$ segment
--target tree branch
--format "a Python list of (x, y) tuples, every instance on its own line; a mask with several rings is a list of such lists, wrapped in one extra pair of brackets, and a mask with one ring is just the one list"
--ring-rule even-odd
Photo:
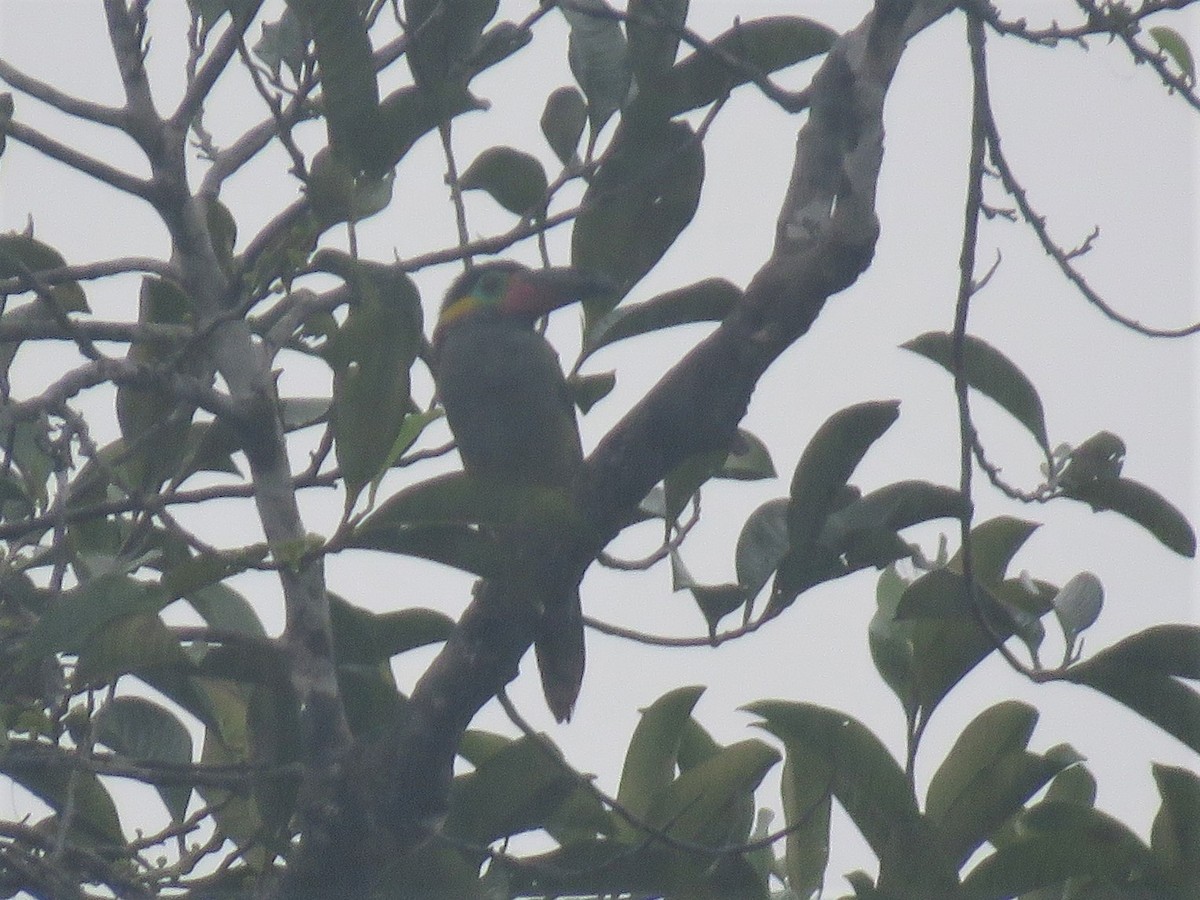
[(92, 177), (116, 189), (148, 201), (153, 193), (153, 184), (76, 150), (26, 125), (10, 120), (3, 126), (6, 135), (68, 166)]
[[(878, 232), (873, 203), (882, 156), (883, 100), (907, 38), (950, 10), (951, 2), (878, 3), (873, 14), (837, 41), (813, 82), (811, 115), (799, 134), (792, 176), (778, 224), (775, 251), (750, 284), (742, 301), (713, 333), (682, 360), (607, 435), (586, 462), (580, 517), (592, 530), (571, 551), (576, 579), (624, 525), (645, 494), (682, 460), (696, 453), (728, 448), (757, 381), (772, 361), (809, 328), (828, 298), (853, 283), (870, 262)], [(444, 809), (458, 738), (477, 710), (511, 680), (536, 631), (536, 615), (522, 599), (505, 596), (502, 588), (485, 580), (438, 657), (413, 689), (403, 720), (347, 767), (344, 799), (361, 819), (346, 829), (356, 842), (382, 824), (402, 849), (422, 839)], [(374, 848), (362, 842), (333, 849), (358, 865)]]
[(40, 80), (22, 72), (4, 60), (0, 58), (0, 79), (6, 82), (14, 88), (66, 114), (99, 124), (120, 128), (124, 126), (124, 110), (88, 101), (63, 92)]

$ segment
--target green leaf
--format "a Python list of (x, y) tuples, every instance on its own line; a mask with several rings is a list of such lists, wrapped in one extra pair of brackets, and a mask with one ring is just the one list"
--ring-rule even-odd
[(1037, 709), (1016, 701), (1006, 701), (983, 710), (963, 731), (929, 783), (925, 815), (935, 824), (943, 854), (960, 866), (990, 837), (993, 831), (1018, 812), (1029, 799), (1063, 769), (1079, 761), (1079, 756), (1068, 752), (1052, 752), (1044, 756), (1028, 752), (1027, 746), (1038, 718)]
[(789, 502), (788, 498), (777, 498), (760, 505), (747, 519), (738, 538), (735, 556), (737, 578), (750, 598), (755, 597), (774, 573), (788, 548), (787, 513)]
[(858, 721), (838, 711), (807, 704), (778, 701), (759, 701), (744, 708), (765, 720), (759, 725), (783, 741), (790, 757), (795, 750), (798, 762), (810, 767), (814, 781), (824, 783), (846, 811), (880, 861), (880, 890), (896, 896), (949, 896), (957, 882), (952, 864), (939, 855), (929, 825), (921, 816), (904, 773), (879, 739)]
[(478, 47), (483, 30), (496, 14), (499, 0), (459, 0), (451, 9), (440, 0), (405, 0), (403, 5), (406, 30), (410, 36), (407, 54), (409, 65), (419, 89), (440, 104), (461, 91), (461, 86), (470, 74), (470, 61)]
[(782, 609), (789, 605), (802, 590), (821, 580), (823, 567), (814, 557), (813, 550), (830, 514), (836, 509), (839, 500), (845, 505), (847, 481), (869, 448), (888, 429), (898, 416), (898, 401), (885, 401), (860, 404), (846, 408), (829, 417), (816, 432), (803, 453), (793, 475), (790, 490), (791, 501), (788, 512), (789, 551), (781, 563), (768, 609)]
[(558, 159), (565, 166), (569, 166), (578, 160), (577, 148), (587, 121), (587, 105), (579, 91), (573, 87), (560, 87), (550, 94), (540, 119), (540, 127), (548, 143)]
[(135, 580), (120, 572), (101, 575), (59, 595), (42, 616), (27, 637), (22, 656), (22, 666), (31, 663), (50, 653), (61, 652), (76, 652), (104, 627), (122, 617), (156, 613), (172, 599), (160, 586)]
[(1196, 536), (1185, 516), (1158, 492), (1140, 482), (1126, 478), (1113, 477), (1090, 480), (1070, 487), (1064, 486), (1063, 495), (1087, 503), (1096, 512), (1111, 510), (1142, 526), (1167, 548), (1186, 558), (1194, 558), (1196, 550)]
[(550, 759), (540, 742), (526, 736), (508, 744), (482, 761), (474, 771), (457, 777), (451, 789), (445, 831), (457, 838), (481, 845), (540, 827), (578, 786), (573, 773), (558, 757)]
[(510, 147), (499, 146), (490, 148), (482, 152), (461, 175), (460, 186), (465, 190), (483, 190), (505, 209), (519, 216), (537, 216), (544, 209), (547, 198), (548, 180), (541, 163), (529, 154)]
[(346, 320), (327, 344), (324, 355), (334, 373), (334, 393), (330, 419), (334, 435), (336, 456), (347, 484), (347, 506), (351, 506), (361, 490), (389, 466), (391, 453), (410, 409), (410, 370), (421, 344), (421, 316), (419, 295), (410, 278), (387, 267), (368, 265), (326, 252), (313, 263), (331, 269), (345, 278), (356, 296)]
[(1097, 810), (1069, 803), (1041, 803), (1022, 818), (1020, 837), (980, 862), (963, 880), (961, 896), (967, 900), (1003, 900), (1042, 887), (1056, 885), (1071, 878), (1094, 878), (1131, 884), (1150, 867), (1150, 853), (1137, 837), (1121, 823)]
[[(1048, 440), (1041, 400), (1033, 384), (1016, 365), (1003, 354), (981, 339), (970, 335), (963, 335), (963, 356), (964, 374), (969, 385), (992, 399), (1021, 423), (1035, 438), (1041, 447), (1048, 448)], [(953, 374), (954, 334), (941, 332), (928, 332), (902, 345), (906, 349), (924, 356)]]
[[(393, 180), (390, 170), (378, 175), (374, 169), (362, 173), (359, 161), (345, 157), (340, 149), (328, 147), (321, 150), (315, 155), (305, 184), (306, 196), (318, 225), (322, 230), (337, 223), (362, 221), (386, 208), (391, 201)], [(395, 151), (389, 146), (377, 151), (385, 155)]]
[(568, 385), (573, 402), (585, 415), (597, 403), (612, 391), (616, 383), (616, 374), (614, 370), (586, 375), (574, 374), (568, 380)]
[[(14, 278), (24, 281), (29, 275), (66, 266), (66, 260), (58, 251), (26, 234), (10, 233), (0, 235), (0, 279)], [(61, 313), (80, 312), (89, 312), (85, 294), (78, 282), (66, 281), (50, 287), (48, 293)], [(33, 291), (33, 284), (24, 284), (24, 292)], [(47, 310), (44, 318), (52, 319), (53, 315)]]
[[(645, 819), (657, 797), (674, 780), (679, 747), (685, 725), (704, 689), (698, 685), (678, 688), (665, 694), (644, 710), (631, 738), (624, 762), (617, 797), (619, 803), (637, 818)], [(631, 839), (637, 838), (633, 828), (623, 818), (620, 822), (621, 832)]]
[(289, 0), (289, 8), (298, 14), (313, 36), (322, 87), (322, 104), (331, 147), (351, 164), (356, 173), (360, 171), (378, 175), (390, 168), (382, 158), (380, 143), (379, 94), (367, 25), (359, 12), (357, 0)]
[(825, 770), (822, 760), (805, 745), (794, 742), (788, 745), (781, 782), (781, 802), (788, 831), (785, 841), (784, 865), (790, 890), (796, 897), (811, 897), (818, 894), (823, 886), (830, 853), (830, 822), (832, 795), (828, 781), (823, 777)]
[(572, 73), (588, 101), (588, 113), (593, 139), (612, 115), (624, 105), (630, 90), (631, 74), (626, 39), (616, 18), (608, 14), (602, 0), (580, 0), (570, 6), (560, 7), (569, 25), (568, 59)]
[(340, 665), (352, 664), (357, 665), (385, 663), (394, 656), (415, 648), (446, 640), (454, 628), (454, 621), (444, 614), (430, 609), (412, 608), (377, 614), (353, 605), (340, 597), (330, 594), (330, 610), (334, 637), (335, 655)]
[(503, 568), (506, 558), (490, 538), (487, 530), (474, 526), (542, 523), (551, 528), (579, 528), (578, 513), (562, 489), (477, 479), (460, 471), (416, 484), (390, 497), (361, 522), (345, 546), (417, 556), (445, 563), (479, 575), (493, 573)]
[(217, 629), (225, 629), (258, 637), (266, 637), (265, 630), (252, 604), (241, 594), (223, 582), (204, 586), (188, 593), (185, 598), (188, 602), (210, 627)]
[(1200, 885), (1200, 777), (1195, 773), (1183, 768), (1154, 763), (1152, 769), (1162, 802), (1153, 823), (1151, 834), (1151, 846), (1154, 855), (1172, 883), (1178, 886), (1181, 891), (1186, 887)]
[(1066, 490), (1077, 488), (1095, 480), (1115, 479), (1120, 476), (1126, 455), (1126, 447), (1120, 437), (1108, 431), (1100, 431), (1072, 450), (1067, 458), (1065, 467), (1060, 477), (1060, 484)]
[[(1006, 516), (999, 516), (976, 525), (971, 531), (973, 572), (976, 579), (985, 585), (993, 587), (1002, 582), (1013, 557), (1038, 527), (1037, 523)], [(960, 548), (946, 565), (951, 571), (962, 573), (962, 553)]]
[(658, 796), (647, 813), (646, 822), (653, 828), (678, 839), (714, 846), (743, 843), (748, 835), (750, 822), (739, 822), (735, 812), (749, 799), (765, 775), (781, 759), (778, 751), (758, 739), (748, 739), (720, 749), (718, 753), (679, 775)]
[(821, 543), (833, 548), (842, 548), (847, 537), (857, 532), (884, 529), (895, 531), (939, 518), (959, 518), (966, 513), (968, 507), (958, 490), (920, 480), (908, 480), (887, 485), (852, 501), (829, 515), (820, 536)]
[[(68, 751), (54, 745), (39, 744), (37, 756), (20, 752), (21, 742), (13, 741), (9, 752), (0, 755), (0, 771), (44, 801), (61, 816), (68, 807), (72, 810), (71, 839), (89, 844), (97, 842), (108, 847), (125, 848), (126, 841), (115, 804), (104, 784), (95, 775), (80, 768), (76, 763), (77, 751)], [(47, 825), (54, 828), (53, 821)]]
[(869, 624), (868, 635), (870, 653), (877, 671), (900, 701), (909, 720), (915, 715), (917, 707), (913, 683), (914, 654), (913, 637), (913, 623), (896, 619), (896, 613), (899, 602), (908, 584), (896, 571), (894, 566), (889, 566), (881, 574), (877, 582), (876, 591), (877, 608)]
[(1086, 685), (1111, 697), (1160, 727), (1194, 750), (1200, 753), (1200, 693), (1182, 680), (1200, 681), (1200, 626), (1163, 625), (1150, 628), (1127, 638), (1067, 670), (1066, 678), (1073, 682)]
[[(303, 21), (290, 6), (284, 9), (278, 19), (272, 22), (262, 22), (260, 39), (252, 47), (255, 56), (277, 76), (281, 73), (282, 66), (286, 64), (293, 77), (298, 81), (302, 75), (302, 69), (310, 38)], [(216, 0), (223, 12), (224, 0)], [(214, 0), (202, 0), (206, 4), (212, 4)], [(190, 4), (197, 0), (189, 0)]]
[[(675, 65), (661, 80), (650, 102), (669, 117), (713, 103), (734, 88), (750, 81), (750, 73), (768, 74), (828, 51), (838, 34), (831, 29), (810, 19), (794, 16), (775, 16), (737, 24), (710, 42), (715, 52), (708, 50), (694, 52)], [(728, 55), (744, 64), (735, 68), (727, 66), (721, 55)]]
[(616, 308), (592, 324), (585, 333), (583, 353), (585, 357), (599, 349), (619, 340), (685, 324), (721, 321), (742, 297), (742, 291), (724, 278), (710, 278), (659, 295), (641, 303)]
[(583, 210), (575, 222), (570, 250), (573, 266), (606, 278), (618, 288), (609, 294), (585, 302), (585, 333), (592, 333), (595, 322), (608, 313), (628, 290), (654, 267), (695, 215), (704, 178), (704, 155), (701, 143), (689, 125), (681, 122), (622, 122), (583, 198)]
[(1194, 60), (1187, 41), (1174, 29), (1163, 26), (1155, 26), (1148, 29), (1148, 33), (1152, 36), (1162, 52), (1166, 53), (1174, 62), (1183, 76), (1185, 81), (1194, 85), (1196, 81), (1196, 73)]
[(898, 418), (898, 401), (860, 403), (831, 415), (819, 428), (807, 445), (795, 469), (790, 488), (791, 503), (788, 512), (788, 527), (791, 546), (802, 552), (815, 543), (833, 509), (834, 501), (867, 451)]
[(189, 672), (192, 664), (174, 635), (155, 613), (139, 613), (119, 617), (107, 623), (79, 646), (75, 675), (81, 684), (100, 684), (108, 682), (121, 674), (163, 668)]
[(738, 428), (733, 448), (712, 477), (731, 480), (748, 481), (774, 478), (777, 474), (769, 450), (763, 441), (748, 431)]
[[(160, 705), (142, 697), (117, 697), (100, 710), (96, 739), (132, 761), (140, 763), (164, 763), (170, 766), (186, 766), (192, 763), (192, 741), (189, 731), (175, 715)], [(160, 784), (156, 787), (173, 821), (180, 824), (186, 815), (192, 789), (185, 785)]]
[(8, 124), (11, 120), (14, 109), (13, 95), (9, 92), (4, 92), (0, 94), (0, 155), (2, 155), (6, 146), (7, 128)]
[(679, 32), (686, 24), (689, 0), (630, 0), (627, 10), (626, 28), (628, 35), (631, 68), (639, 91), (652, 90), (671, 69), (675, 62), (680, 39)]

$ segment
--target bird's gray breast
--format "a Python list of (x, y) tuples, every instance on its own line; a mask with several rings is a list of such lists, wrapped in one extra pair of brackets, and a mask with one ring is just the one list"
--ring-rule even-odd
[(463, 323), (444, 337), (437, 362), (439, 393), (466, 469), (480, 475), (554, 485), (567, 484), (577, 470), (582, 453), (573, 409), (556, 353), (538, 333), (506, 323)]

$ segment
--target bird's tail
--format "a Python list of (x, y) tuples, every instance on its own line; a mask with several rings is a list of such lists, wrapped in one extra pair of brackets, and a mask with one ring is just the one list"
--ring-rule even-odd
[(535, 650), (545, 697), (550, 710), (558, 723), (569, 720), (581, 688), (585, 664), (584, 630), (579, 595), (576, 588), (567, 599), (545, 604), (538, 636), (535, 642)]

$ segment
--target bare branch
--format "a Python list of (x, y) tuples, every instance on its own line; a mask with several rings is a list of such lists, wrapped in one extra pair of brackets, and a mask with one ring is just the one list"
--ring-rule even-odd
[(40, 80), (22, 72), (4, 60), (0, 58), (0, 78), (16, 89), (66, 114), (99, 124), (120, 128), (124, 127), (125, 119), (123, 110), (88, 101), (65, 93)]
[(6, 135), (66, 165), (92, 177), (116, 189), (148, 201), (154, 192), (152, 182), (139, 178), (61, 143), (37, 130), (11, 119), (4, 127)]

